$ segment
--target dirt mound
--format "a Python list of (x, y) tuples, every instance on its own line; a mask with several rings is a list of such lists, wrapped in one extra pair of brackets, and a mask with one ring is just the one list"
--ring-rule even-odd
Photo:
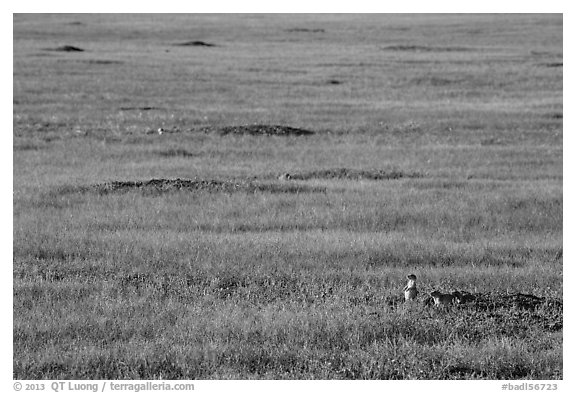
[(470, 307), (477, 312), (484, 312), (491, 316), (499, 316), (503, 318), (514, 318), (540, 326), (546, 331), (555, 332), (563, 329), (563, 300), (539, 297), (528, 294), (517, 293), (515, 294), (478, 294), (476, 300), (468, 305), (463, 305)]
[[(512, 294), (488, 293), (471, 293), (464, 291), (456, 291), (451, 293), (459, 299), (455, 304), (462, 306), (471, 307), (483, 311), (505, 308), (513, 308), (533, 311), (539, 308), (545, 308), (562, 309), (562, 302), (555, 299), (548, 299), (529, 294), (518, 293)], [(424, 304), (430, 306), (434, 304), (433, 300), (430, 296), (424, 295)]]
[(85, 50), (84, 49), (74, 46), (69, 45), (66, 45), (55, 48), (51, 48), (45, 49), (50, 51), (67, 52), (82, 52)]
[(191, 41), (180, 43), (174, 44), (174, 46), (178, 46), (189, 47), (191, 46), (196, 47), (214, 47), (217, 45), (210, 43), (208, 43), (203, 41), (195, 40), (196, 41)]
[[(150, 129), (146, 131), (146, 134), (181, 133), (189, 132), (192, 133), (203, 133), (208, 134), (213, 133), (221, 135), (242, 135), (265, 136), (307, 136), (312, 135), (316, 132), (304, 129), (278, 125), (241, 125), (237, 126), (226, 126), (222, 127), (208, 126), (201, 126), (185, 128), (175, 127), (164, 127), (156, 129)], [(162, 109), (153, 107), (148, 108), (125, 107), (120, 110), (141, 110)]]
[(243, 125), (239, 126), (228, 126), (216, 129), (222, 135), (235, 134), (244, 135), (285, 136), (305, 136), (314, 134), (314, 132), (309, 130), (304, 129), (278, 125)]
[(279, 175), (276, 177), (286, 180), (290, 180), (331, 179), (360, 180), (390, 180), (404, 178), (418, 178), (423, 176), (421, 174), (413, 172), (405, 172), (393, 169), (389, 170), (378, 169), (366, 170), (343, 168), (336, 168), (332, 169), (327, 169)]
[[(419, 301), (423, 304), (433, 310), (443, 313), (467, 326), (474, 323), (480, 326), (490, 321), (498, 326), (498, 329), (509, 330), (511, 334), (517, 334), (520, 328), (526, 329), (532, 326), (538, 326), (545, 331), (556, 332), (563, 329), (563, 303), (561, 299), (547, 298), (521, 293), (512, 294), (492, 293), (470, 293), (463, 291), (459, 294), (466, 296), (467, 300), (460, 303), (456, 302), (451, 306), (435, 307), (433, 299), (424, 293)], [(406, 302), (399, 296), (389, 299), (388, 304), (392, 309), (403, 306)]]
[(200, 180), (178, 179), (152, 179), (147, 181), (115, 181), (83, 186), (62, 186), (52, 191), (52, 196), (80, 193), (80, 194), (91, 193), (101, 195), (124, 193), (131, 191), (136, 191), (141, 192), (146, 195), (156, 195), (170, 192), (181, 191), (201, 191), (217, 193), (221, 192), (226, 193), (242, 192), (249, 193), (265, 192), (274, 193), (314, 193), (327, 191), (324, 187), (313, 187), (304, 185), (290, 184), (280, 184), (268, 183), (245, 180)]
[[(534, 310), (539, 307), (543, 307), (562, 308), (562, 301), (555, 299), (549, 299), (529, 294), (518, 293), (514, 294), (484, 293), (471, 293), (464, 291), (456, 291), (451, 294), (458, 293), (461, 300), (460, 305), (465, 304), (480, 310), (484, 310), (500, 308), (509, 308), (514, 307), (527, 310)], [(423, 300), (426, 305), (433, 305), (432, 297), (425, 295)]]
[(555, 299), (548, 299), (528, 294), (517, 293), (515, 294), (494, 294), (475, 294), (475, 300), (469, 303), (473, 307), (480, 310), (487, 310), (501, 308), (513, 308), (533, 311), (539, 308), (545, 308), (562, 309), (562, 302)]

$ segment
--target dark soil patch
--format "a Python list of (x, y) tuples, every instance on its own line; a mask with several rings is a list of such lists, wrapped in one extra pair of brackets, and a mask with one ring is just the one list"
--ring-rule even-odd
[(325, 33), (325, 29), (321, 28), (292, 28), (285, 31), (290, 32), (298, 33), (300, 32), (307, 33)]
[(226, 135), (230, 134), (243, 135), (284, 136), (305, 136), (314, 134), (314, 132), (309, 130), (304, 129), (278, 125), (243, 125), (241, 126), (230, 126), (219, 128), (216, 131), (222, 135)]
[(370, 170), (364, 170), (344, 168), (337, 168), (333, 169), (327, 169), (278, 175), (286, 180), (334, 179), (357, 180), (390, 180), (404, 178), (418, 178), (423, 177), (423, 175), (415, 172), (405, 172), (393, 169), (391, 170), (376, 169)]
[(83, 49), (75, 46), (69, 45), (66, 45), (55, 48), (51, 48), (45, 49), (50, 51), (67, 52), (82, 52), (85, 50)]
[(559, 67), (563, 67), (563, 62), (551, 62), (553, 63), (548, 63), (544, 64), (545, 67), (554, 68)]
[(474, 51), (474, 48), (464, 47), (438, 47), (415, 45), (390, 45), (381, 49), (388, 51), (397, 51), (420, 52), (459, 52)]
[(561, 113), (552, 113), (548, 115), (549, 117), (553, 119), (562, 120), (563, 118), (563, 114)]
[(279, 193), (314, 193), (327, 191), (324, 187), (313, 187), (304, 185), (268, 183), (244, 180), (200, 180), (178, 179), (153, 179), (146, 181), (115, 181), (102, 183), (93, 185), (77, 186), (62, 186), (55, 189), (51, 192), (51, 196), (55, 196), (78, 193), (83, 194), (89, 193), (101, 195), (124, 193), (132, 191), (137, 191), (147, 195), (156, 195), (170, 192), (185, 191), (189, 191), (193, 192), (200, 191), (216, 193), (233, 193), (237, 192), (254, 193), (260, 192)]
[(210, 43), (208, 43), (203, 41), (195, 40), (196, 41), (191, 41), (180, 43), (174, 44), (174, 46), (193, 47), (214, 47), (217, 45)]
[(338, 85), (342, 84), (342, 82), (338, 80), (332, 79), (327, 81), (327, 84), (334, 85)]

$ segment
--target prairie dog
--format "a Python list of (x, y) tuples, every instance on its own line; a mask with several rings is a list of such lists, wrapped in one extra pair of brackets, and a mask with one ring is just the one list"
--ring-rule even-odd
[(447, 306), (451, 305), (455, 303), (456, 299), (455, 295), (451, 294), (443, 294), (436, 290), (432, 292), (431, 291), (430, 295), (434, 300), (435, 305), (438, 306)]
[(408, 282), (406, 286), (404, 288), (404, 293), (405, 299), (406, 301), (410, 300), (410, 301), (415, 299), (418, 293), (416, 286), (416, 276), (413, 274), (411, 274), (407, 276)]

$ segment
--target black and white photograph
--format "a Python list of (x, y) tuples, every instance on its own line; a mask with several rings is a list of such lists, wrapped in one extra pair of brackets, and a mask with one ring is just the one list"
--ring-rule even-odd
[(93, 380), (98, 391), (133, 390), (136, 381), (156, 381), (163, 389), (143, 384), (139, 390), (211, 391), (194, 387), (196, 381), (306, 380), (317, 381), (371, 380), (499, 381), (492, 390), (559, 390), (565, 375), (563, 342), (563, 13), (13, 13), (12, 186), (12, 374), (14, 390), (89, 391)]

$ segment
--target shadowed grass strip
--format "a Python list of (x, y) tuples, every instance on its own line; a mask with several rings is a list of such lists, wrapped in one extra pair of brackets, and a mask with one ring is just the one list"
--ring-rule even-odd
[(274, 135), (281, 136), (301, 136), (314, 134), (314, 132), (309, 130), (304, 129), (278, 125), (242, 125), (240, 126), (228, 126), (217, 129), (218, 133), (222, 135), (232, 134), (249, 135), (261, 135), (270, 136)]
[(51, 192), (51, 196), (55, 196), (71, 194), (86, 194), (90, 193), (94, 194), (103, 195), (128, 192), (134, 190), (139, 191), (146, 195), (154, 195), (168, 192), (183, 191), (196, 191), (232, 193), (238, 192), (253, 193), (261, 192), (278, 193), (322, 193), (326, 191), (325, 187), (312, 186), (293, 184), (279, 184), (248, 181), (224, 180), (200, 180), (178, 179), (152, 179), (147, 181), (116, 181), (101, 183), (93, 185), (67, 185), (56, 188)]
[(335, 179), (358, 180), (388, 180), (404, 178), (420, 178), (424, 176), (416, 172), (404, 172), (400, 170), (392, 169), (387, 170), (383, 169), (368, 169), (368, 170), (344, 168), (334, 168), (330, 169), (325, 169), (300, 172), (287, 175), (289, 179), (299, 180), (322, 179)]
[(444, 47), (438, 46), (409, 45), (408, 45), (393, 45), (382, 48), (382, 50), (389, 51), (395, 51), (418, 52), (461, 52), (474, 51), (478, 49), (470, 47), (454, 46), (448, 46)]

